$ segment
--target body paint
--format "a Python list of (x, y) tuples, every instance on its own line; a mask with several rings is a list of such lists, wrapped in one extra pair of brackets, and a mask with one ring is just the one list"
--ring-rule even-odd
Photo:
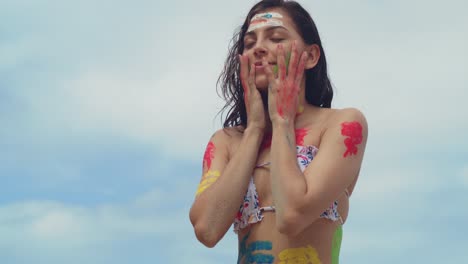
[(196, 195), (197, 196), (201, 194), (203, 192), (210, 186), (218, 179), (220, 175), (220, 171), (213, 171), (209, 170), (204, 174), (200, 183), (197, 190)]
[(203, 167), (205, 170), (209, 170), (211, 166), (211, 163), (214, 157), (215, 146), (213, 142), (211, 141), (210, 141), (207, 146), (204, 154), (203, 163)]
[(342, 239), (342, 234), (343, 232), (341, 224), (340, 226), (338, 226), (334, 233), (333, 239), (332, 242), (332, 253), (331, 264), (339, 264), (339, 257)]
[(304, 106), (301, 104), (299, 104), (296, 115), (298, 115), (302, 113), (303, 113), (304, 109)]
[[(288, 74), (287, 69), (289, 68), (290, 58), (292, 53), (289, 51), (285, 65), (281, 65), (279, 71), (287, 73), (282, 76), (281, 85), (279, 88), (278, 94), (276, 96), (276, 101), (278, 114), (283, 118), (285, 117), (285, 111), (290, 111), (297, 110), (296, 106), (299, 93), (299, 87), (293, 82), (287, 82), (285, 79)], [(282, 52), (283, 48), (281, 44), (279, 44), (280, 52)]]
[(251, 19), (247, 33), (250, 32), (254, 31), (256, 29), (267, 26), (275, 27), (276, 26), (283, 26), (282, 20), (280, 19), (284, 17), (281, 14), (273, 12), (268, 12), (270, 13), (263, 13), (257, 14)]
[(270, 133), (266, 133), (262, 141), (261, 150), (268, 148), (272, 147), (271, 146), (272, 140), (272, 134)]
[(280, 261), (279, 264), (321, 264), (321, 262), (318, 256), (317, 250), (310, 246), (306, 246), (308, 247), (294, 248), (286, 249), (282, 251), (279, 253), (279, 257)]
[(276, 100), (278, 113), (283, 119), (285, 116), (285, 111), (289, 111), (296, 106), (293, 105), (295, 104), (297, 99), (298, 99), (298, 94), (297, 89), (291, 84), (287, 84), (289, 85), (283, 85), (283, 87), (281, 87), (279, 91), (279, 95), (277, 95)]
[[(288, 52), (285, 59), (286, 75), (288, 72), (289, 66), (291, 55), (293, 53), (289, 52)], [(278, 74), (278, 66), (276, 63), (273, 67), (273, 71), (276, 77)]]
[(260, 264), (258, 263), (266, 264), (270, 264), (274, 262), (274, 256), (270, 254), (256, 253), (253, 252), (261, 250), (264, 251), (268, 250), (272, 250), (272, 243), (269, 241), (252, 241), (247, 247), (246, 242), (250, 234), (250, 230), (242, 240), (239, 245), (238, 264), (242, 263), (243, 264)]
[(307, 130), (306, 128), (302, 128), (300, 129), (296, 129), (295, 132), (296, 141), (296, 145), (303, 145), (304, 143), (304, 138), (307, 134)]
[(347, 137), (344, 141), (344, 143), (347, 149), (346, 151), (343, 155), (343, 157), (347, 157), (349, 155), (356, 155), (358, 150), (356, 145), (360, 144), (362, 141), (362, 127), (360, 123), (358, 122), (344, 122), (341, 124), (342, 130), (341, 128), (341, 133), (343, 136), (347, 136)]

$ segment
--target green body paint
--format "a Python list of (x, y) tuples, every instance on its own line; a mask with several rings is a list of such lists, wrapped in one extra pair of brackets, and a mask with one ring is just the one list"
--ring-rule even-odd
[(334, 233), (332, 244), (332, 259), (331, 263), (334, 264), (339, 264), (339, 257), (343, 232), (341, 224), (340, 226), (338, 226)]
[[(293, 53), (289, 52), (288, 53), (285, 60), (286, 64), (286, 74), (287, 74), (289, 66), (289, 64), (291, 56), (291, 54)], [(273, 71), (276, 77), (278, 73), (278, 66), (277, 64), (273, 66)]]

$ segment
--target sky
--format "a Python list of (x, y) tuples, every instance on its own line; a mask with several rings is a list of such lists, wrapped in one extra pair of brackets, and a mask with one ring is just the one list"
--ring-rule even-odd
[[(211, 135), (221, 127), (220, 111), (224, 101), (216, 94), (216, 81), (222, 69), (231, 38), (255, 1), (200, 1), (42, 0), (0, 1), (0, 264), (40, 263), (55, 264), (63, 263), (114, 264), (139, 263), (235, 263), (237, 259), (237, 238), (231, 229), (214, 248), (207, 248), (196, 240), (188, 215), (201, 174), (203, 152)], [(335, 93), (333, 108), (356, 107), (365, 114), (369, 127), (369, 137), (359, 180), (350, 201), (350, 213), (344, 228), (341, 263), (468, 263), (468, 208), (468, 141), (465, 134), (468, 129), (468, 29), (467, 2), (460, 0), (434, 1), (379, 1), (359, 0), (352, 1), (300, 1), (316, 22), (322, 40)]]

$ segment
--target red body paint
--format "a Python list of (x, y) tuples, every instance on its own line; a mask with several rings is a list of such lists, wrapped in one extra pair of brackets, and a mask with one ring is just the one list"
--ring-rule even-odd
[(265, 135), (264, 136), (261, 147), (262, 150), (268, 148), (272, 147), (271, 146), (272, 141), (272, 137), (271, 133), (269, 133)]
[[(289, 114), (297, 110), (297, 102), (299, 91), (299, 86), (292, 81), (286, 80), (286, 73), (282, 77), (282, 82), (279, 88), (279, 92), (276, 99), (277, 107), (278, 114), (283, 118), (285, 118), (286, 111)], [(281, 65), (280, 71), (284, 73), (287, 71), (285, 65)]]
[(347, 157), (349, 155), (356, 155), (358, 150), (356, 145), (360, 144), (362, 141), (362, 127), (360, 123), (358, 122), (345, 122), (340, 125), (342, 126), (341, 133), (342, 135), (347, 137), (344, 141), (344, 143), (347, 148), (346, 152), (343, 155), (343, 157)]
[(215, 146), (213, 142), (210, 141), (207, 146), (204, 154), (203, 165), (204, 169), (208, 170), (210, 169), (212, 160), (214, 157)]
[(306, 128), (302, 128), (300, 129), (296, 129), (295, 131), (296, 145), (303, 145), (304, 143), (304, 138), (307, 134), (307, 130)]

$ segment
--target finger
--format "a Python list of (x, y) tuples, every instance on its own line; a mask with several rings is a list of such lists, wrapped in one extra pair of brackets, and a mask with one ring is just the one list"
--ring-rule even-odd
[(296, 86), (298, 90), (299, 89), (304, 73), (305, 65), (308, 58), (308, 53), (305, 51), (304, 51), (301, 56), (300, 61), (298, 66), (297, 71), (295, 78), (295, 88)]
[(278, 71), (278, 78), (281, 80), (285, 80), (286, 76), (286, 65), (284, 53), (284, 49), (281, 43), (277, 47), (277, 62), (279, 70)]
[(291, 54), (288, 71), (288, 75), (290, 80), (293, 80), (296, 73), (297, 65), (298, 61), (297, 46), (297, 42), (298, 41), (294, 40), (291, 46)]
[(247, 61), (247, 57), (242, 55), (239, 55), (240, 65), (240, 72), (241, 84), (244, 91), (244, 97), (246, 97), (248, 92), (247, 75), (248, 77), (248, 69), (247, 65), (248, 65)]
[(262, 60), (262, 64), (264, 67), (265, 73), (266, 73), (269, 84), (270, 89), (271, 88), (275, 80), (275, 75), (272, 68), (271, 67), (268, 63), (265, 57)]
[(250, 66), (250, 70), (248, 80), (248, 86), (249, 92), (251, 95), (253, 91), (254, 93), (256, 88), (255, 83), (255, 64), (252, 63)]

